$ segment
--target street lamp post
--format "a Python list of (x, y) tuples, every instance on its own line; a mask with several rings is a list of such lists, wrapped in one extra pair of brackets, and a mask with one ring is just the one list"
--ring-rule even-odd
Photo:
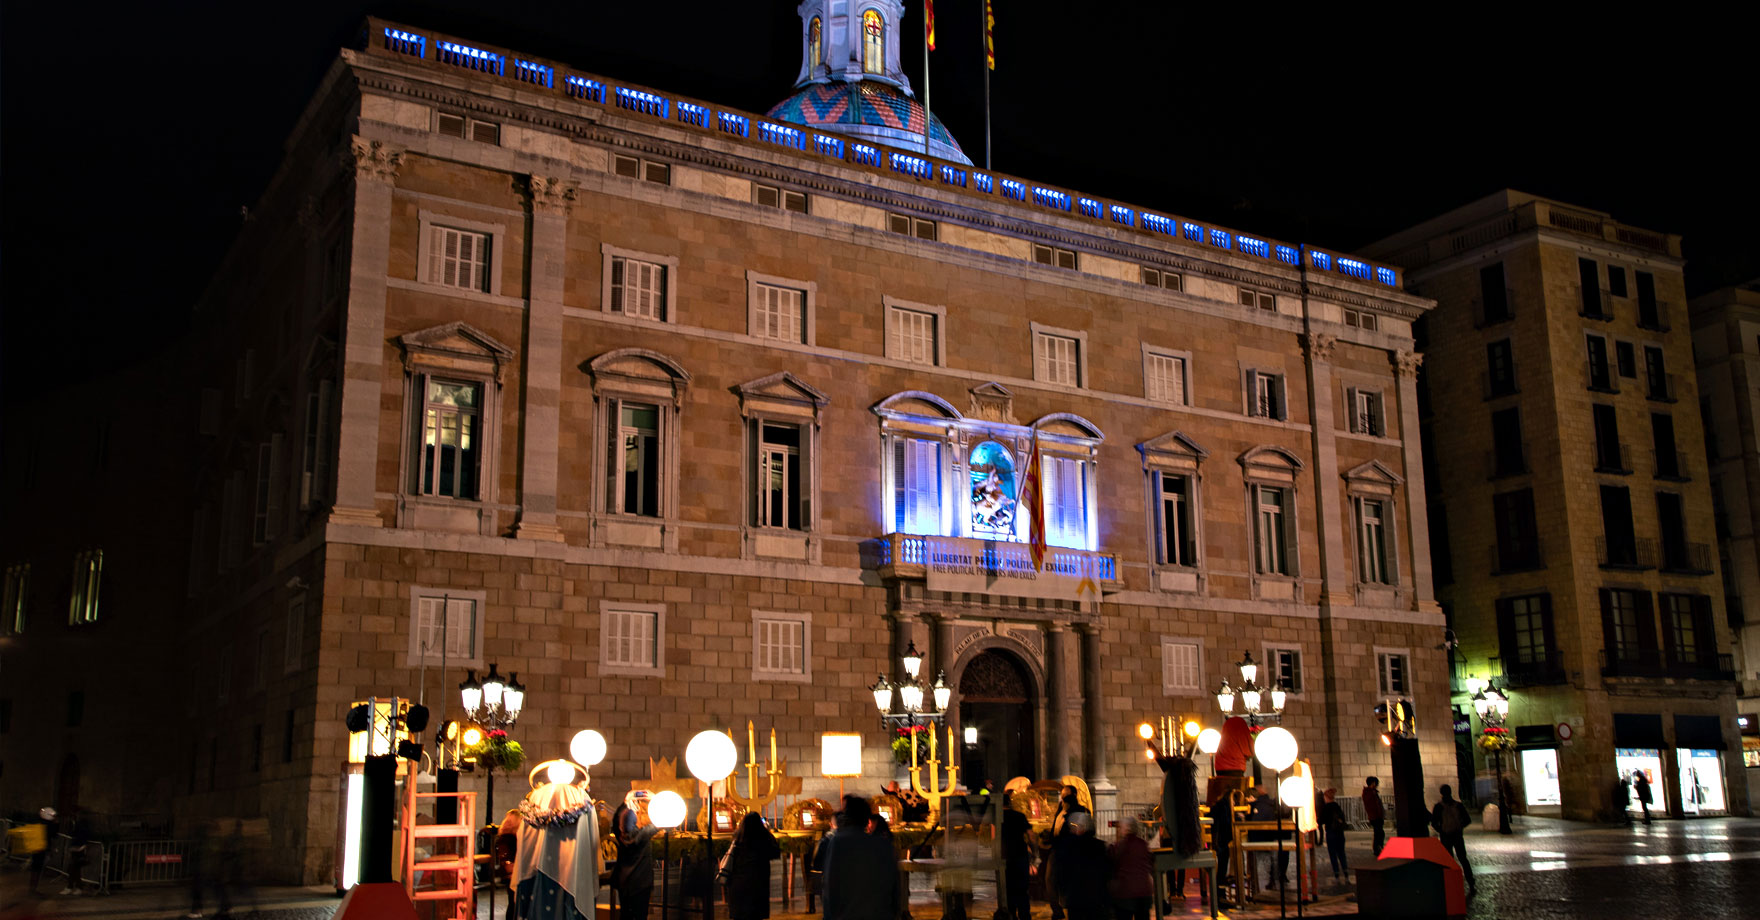
[[(912, 742), (914, 746), (914, 729), (919, 724), (939, 725), (947, 716), (953, 693), (952, 687), (947, 684), (944, 670), (940, 671), (932, 684), (919, 679), (923, 658), (915, 648), (913, 640), (900, 660), (906, 677), (895, 684), (881, 674), (874, 685), (869, 688), (884, 726), (891, 727), (894, 723), (913, 730)], [(896, 688), (900, 707), (897, 711), (892, 709), (892, 696)]]
[(1475, 694), (1472, 700), (1474, 709), (1480, 718), (1483, 729), (1483, 738), (1496, 738), (1496, 744), (1482, 743), (1482, 747), (1493, 757), (1499, 818), (1499, 833), (1505, 835), (1512, 834), (1507, 802), (1504, 793), (1503, 770), (1503, 755), (1508, 745), (1509, 739), (1505, 723), (1511, 703), (1507, 694), (1487, 685)]
[[(517, 672), (511, 672), (506, 681), (499, 675), (496, 663), (491, 663), (489, 673), (479, 681), (473, 668), (468, 670), (466, 680), (459, 684), (462, 705), (467, 719), (481, 727), (482, 731), (495, 730), (507, 731), (516, 723), (522, 711), (526, 687), (517, 680)], [(486, 777), (486, 794), (485, 821), (495, 821), (493, 798), (494, 763), (485, 761)], [(489, 907), (491, 917), (494, 912), (494, 892), (495, 880), (494, 863), (492, 859), (489, 882)]]
[[(1286, 802), (1285, 782), (1281, 778), (1282, 771), (1294, 765), (1297, 757), (1297, 743), (1292, 734), (1280, 727), (1272, 727), (1260, 733), (1254, 744), (1254, 759), (1273, 769), (1278, 778), (1277, 833), (1279, 864), (1283, 853), (1282, 815)], [(1298, 885), (1297, 913), (1300, 918), (1303, 913), (1301, 890), (1303, 859), (1298, 845)], [(1287, 908), (1283, 871), (1278, 871), (1279, 883), (1280, 916), (1285, 916)], [(1307, 786), (1306, 800), (1311, 802), (1312, 790), (1311, 784)], [(1299, 790), (1293, 786), (1287, 791), (1294, 793)], [(1299, 777), (1291, 777), (1292, 782)]]
[(1257, 683), (1258, 664), (1252, 659), (1250, 652), (1244, 652), (1242, 661), (1237, 663), (1242, 681), (1238, 690), (1225, 679), (1215, 694), (1219, 706), (1225, 717), (1234, 715), (1234, 705), (1237, 695), (1242, 705), (1242, 714), (1255, 727), (1262, 723), (1280, 723), (1282, 711), (1287, 699), (1287, 692), (1279, 683), (1273, 682), (1268, 689)]

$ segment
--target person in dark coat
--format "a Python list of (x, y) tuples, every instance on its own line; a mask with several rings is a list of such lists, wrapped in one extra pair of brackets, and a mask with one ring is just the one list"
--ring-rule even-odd
[(1457, 859), (1470, 893), (1477, 891), (1472, 868), (1468, 859), (1464, 844), (1464, 831), (1471, 822), (1470, 815), (1464, 805), (1452, 797), (1452, 786), (1442, 784), (1440, 788), (1441, 800), (1434, 806), (1430, 823), (1436, 828), (1440, 841), (1445, 849)]
[(1350, 872), (1345, 847), (1345, 835), (1346, 821), (1342, 807), (1336, 800), (1336, 788), (1327, 788), (1323, 794), (1323, 801), (1318, 810), (1317, 821), (1324, 833), (1332, 870), (1336, 880), (1348, 881)]
[(1233, 849), (1233, 819), (1233, 793), (1228, 787), (1218, 788), (1216, 797), (1210, 802), (1211, 832), (1211, 847), (1217, 855), (1216, 879), (1219, 897), (1231, 878), (1229, 871)]
[(1378, 792), (1379, 780), (1377, 776), (1368, 776), (1361, 794), (1365, 816), (1373, 830), (1372, 853), (1378, 857), (1385, 844), (1385, 811)]
[[(1256, 790), (1249, 792), (1250, 811), (1247, 819), (1254, 822), (1275, 822), (1279, 820), (1280, 812), (1284, 811), (1268, 789)], [(1288, 885), (1288, 867), (1292, 850), (1287, 847), (1277, 852), (1275, 875), (1267, 874), (1264, 890), (1271, 890), (1281, 881)], [(1287, 840), (1294, 829), (1289, 814), (1283, 814), (1284, 823), (1290, 827), (1281, 834), (1275, 830), (1252, 830), (1247, 832), (1248, 842), (1274, 842), (1281, 838)], [(1259, 880), (1255, 869), (1255, 883)]]
[(1622, 774), (1616, 777), (1613, 792), (1613, 801), (1624, 824), (1629, 826), (1633, 823), (1629, 810), (1632, 792), (1629, 777)]
[(1111, 868), (1105, 845), (1094, 836), (1093, 816), (1085, 809), (1069, 814), (1063, 831), (1054, 838), (1052, 855), (1053, 879), (1059, 899), (1072, 920), (1106, 920), (1109, 905), (1108, 890)]
[(836, 815), (834, 832), (826, 837), (823, 846), (823, 920), (895, 920), (899, 917), (897, 862), (890, 836), (869, 835), (868, 826), (872, 815), (870, 802), (860, 796), (845, 795), (842, 808)]
[(1641, 770), (1635, 770), (1632, 779), (1634, 790), (1642, 810), (1644, 821), (1647, 825), (1653, 822), (1650, 813), (1650, 806), (1652, 802), (1652, 795), (1651, 784), (1646, 774)]
[(1148, 920), (1151, 910), (1154, 888), (1151, 873), (1152, 862), (1147, 842), (1142, 838), (1139, 821), (1134, 816), (1124, 816), (1117, 820), (1116, 840), (1107, 848), (1112, 870), (1110, 889), (1112, 908), (1116, 920)]
[(1058, 872), (1056, 841), (1069, 834), (1068, 820), (1075, 815), (1084, 814), (1092, 817), (1089, 809), (1080, 803), (1078, 788), (1072, 785), (1065, 785), (1060, 792), (1059, 806), (1052, 819), (1052, 840), (1051, 851), (1047, 861), (1047, 869), (1051, 877), (1050, 895), (1052, 920), (1062, 920), (1065, 911), (1060, 892), (1060, 885), (1056, 880)]
[(1032, 832), (1030, 822), (1026, 815), (1014, 807), (1013, 795), (1005, 793), (1001, 827), (1000, 849), (1004, 865), (1009, 917), (1013, 920), (1030, 920), (1029, 882), (1032, 866), (1032, 846), (1028, 837)]
[(760, 814), (748, 811), (735, 834), (722, 876), (726, 901), (731, 920), (766, 920), (770, 915), (770, 887), (771, 863), (782, 855), (780, 847)]
[(647, 920), (654, 884), (654, 864), (651, 843), (659, 828), (651, 823), (642, 826), (639, 813), (626, 802), (619, 804), (613, 816), (616, 850), (616, 859), (613, 869), (613, 884), (617, 891), (619, 908), (619, 920)]
[[(1195, 779), (1196, 766), (1190, 758), (1176, 753), (1167, 755), (1151, 740), (1146, 745), (1163, 774), (1160, 800), (1162, 820), (1162, 845), (1173, 848), (1183, 857), (1189, 858), (1201, 848), (1201, 831), (1197, 810), (1197, 795)], [(1172, 870), (1167, 873), (1169, 897), (1184, 900), (1185, 870)], [(1163, 911), (1171, 909), (1170, 903)]]

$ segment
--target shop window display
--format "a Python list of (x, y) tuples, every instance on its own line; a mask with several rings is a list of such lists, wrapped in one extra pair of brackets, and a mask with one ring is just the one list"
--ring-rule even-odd
[(1724, 794), (1721, 755), (1716, 749), (1676, 749), (1682, 812), (1687, 815), (1721, 814), (1728, 812)]
[(1558, 752), (1555, 748), (1529, 749), (1521, 751), (1521, 765), (1526, 804), (1531, 807), (1558, 807), (1561, 803)]

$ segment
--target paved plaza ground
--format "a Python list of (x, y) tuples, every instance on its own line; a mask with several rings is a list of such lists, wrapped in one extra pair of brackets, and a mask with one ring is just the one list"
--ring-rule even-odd
[[(1669, 820), (1628, 828), (1524, 818), (1511, 837), (1473, 830), (1466, 841), (1478, 881), (1478, 895), (1468, 903), (1471, 920), (1545, 920), (1563, 918), (1664, 920), (1760, 916), (1753, 880), (1760, 854), (1760, 819)], [(26, 872), (11, 868), (0, 872), (0, 920), (36, 918), (107, 918), (111, 920), (163, 920), (184, 915), (188, 901), (183, 888), (145, 888), (108, 895), (29, 897)], [(340, 899), (323, 888), (264, 888), (254, 893), (259, 920), (330, 920)], [(1307, 916), (1355, 916), (1349, 886), (1332, 884), (1329, 870), (1322, 869), (1321, 899), (1303, 910)], [(920, 883), (913, 891), (912, 913), (915, 920), (938, 920), (942, 910), (932, 891)], [(1234, 920), (1279, 916), (1275, 893), (1264, 906), (1221, 913)], [(1369, 862), (1368, 833), (1352, 833), (1350, 855), (1353, 865)], [(993, 888), (981, 888), (974, 920), (988, 919), (994, 905)], [(776, 906), (772, 920), (810, 920), (797, 896), (792, 914)], [(1175, 916), (1208, 916), (1193, 893)], [(662, 919), (657, 910), (653, 920), (692, 920), (701, 914), (674, 910)], [(1045, 904), (1034, 903), (1034, 920), (1048, 920)], [(504, 912), (506, 893), (496, 896), (497, 914)], [(480, 900), (480, 919), (489, 920), (486, 900)], [(252, 916), (248, 907), (234, 916)]]

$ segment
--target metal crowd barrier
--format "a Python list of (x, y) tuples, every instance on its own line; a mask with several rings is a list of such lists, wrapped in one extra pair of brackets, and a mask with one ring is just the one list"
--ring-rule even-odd
[(138, 885), (179, 883), (188, 881), (195, 867), (197, 841), (185, 840), (120, 841), (106, 848), (102, 862), (101, 890), (108, 892), (112, 885)]

